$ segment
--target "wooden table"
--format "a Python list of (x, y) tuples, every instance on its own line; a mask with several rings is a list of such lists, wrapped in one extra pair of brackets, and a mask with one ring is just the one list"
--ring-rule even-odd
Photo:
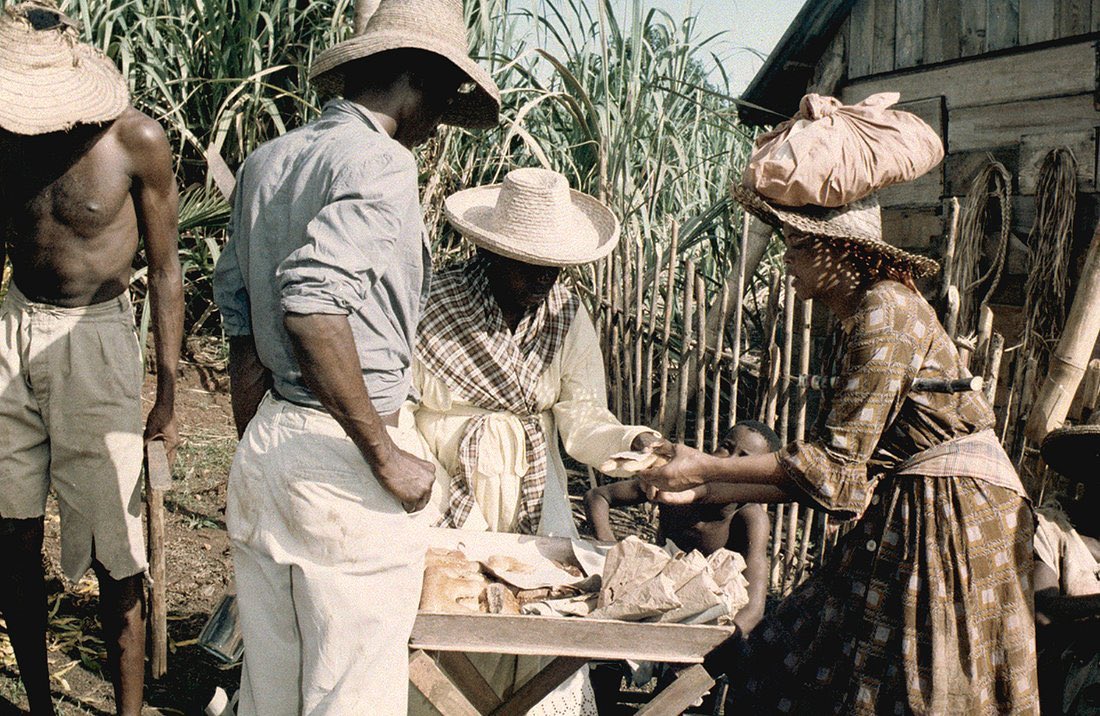
[[(714, 682), (701, 664), (706, 655), (734, 632), (732, 627), (624, 622), (594, 619), (476, 614), (454, 615), (419, 613), (410, 640), (410, 680), (443, 716), (521, 716), (591, 660), (625, 660), (654, 661), (693, 665), (679, 673), (678, 678), (637, 713), (652, 716), (673, 716), (681, 713), (712, 689)], [(502, 701), (468, 659), (466, 653), (491, 653), (556, 657), (546, 667), (509, 698)]]

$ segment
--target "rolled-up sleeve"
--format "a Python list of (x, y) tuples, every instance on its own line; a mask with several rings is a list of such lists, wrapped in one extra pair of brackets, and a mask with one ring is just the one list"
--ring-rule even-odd
[(242, 206), (241, 191), (234, 192), (233, 208), (228, 227), (229, 239), (216, 262), (213, 280), (214, 299), (221, 315), (223, 330), (227, 337), (234, 337), (252, 335), (251, 306), (238, 254), (239, 246), (235, 236)]
[(402, 231), (403, 205), (409, 196), (417, 196), (415, 164), (411, 156), (405, 157), (387, 152), (341, 172), (336, 176), (327, 202), (306, 226), (306, 243), (287, 257), (276, 270), (282, 309), (287, 313), (310, 314), (349, 314), (364, 302), (368, 294), (386, 271), (395, 254), (394, 247)]
[(607, 407), (607, 396), (603, 362), (598, 340), (591, 318), (584, 308), (580, 306), (562, 348), (562, 374), (558, 401), (553, 407), (553, 414), (566, 452), (578, 461), (591, 466), (598, 466), (612, 454), (629, 449), (633, 440), (640, 434), (654, 431), (646, 426), (624, 426)]
[(826, 419), (813, 440), (793, 442), (780, 453), (780, 462), (787, 475), (817, 507), (843, 519), (851, 519), (863, 515), (879, 477), (868, 473), (868, 464), (891, 417), (895, 415), (919, 365), (914, 365), (918, 344), (904, 308), (888, 301), (863, 306), (856, 316), (846, 349), (840, 361), (840, 369)]

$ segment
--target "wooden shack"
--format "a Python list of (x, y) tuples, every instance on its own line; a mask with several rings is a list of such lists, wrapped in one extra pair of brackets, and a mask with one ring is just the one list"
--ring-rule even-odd
[(1004, 280), (996, 300), (1007, 309), (1022, 302), (1022, 284), (1027, 265), (1025, 243), (1035, 218), (1035, 191), (1039, 165), (1051, 149), (1064, 146), (1071, 148), (1078, 163), (1077, 233), (1087, 241), (1097, 221), (1097, 162), (1100, 97), (1098, 47), (1100, 36), (1100, 0), (809, 0), (742, 96), (741, 121), (756, 125), (771, 125), (797, 112), (799, 99), (808, 91), (836, 96), (850, 104), (882, 91), (900, 92), (901, 107), (919, 115), (940, 132), (946, 147), (946, 161), (936, 170), (915, 182), (881, 191), (885, 234), (892, 243), (937, 257), (943, 252), (947, 200), (965, 195), (978, 172), (993, 156), (1012, 174), (1012, 234)]

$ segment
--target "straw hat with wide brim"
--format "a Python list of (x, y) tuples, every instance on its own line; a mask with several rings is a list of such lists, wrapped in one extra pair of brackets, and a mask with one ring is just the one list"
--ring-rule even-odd
[(791, 230), (819, 238), (841, 240), (878, 254), (894, 264), (909, 271), (915, 279), (935, 275), (939, 270), (939, 265), (935, 260), (894, 247), (883, 239), (880, 206), (873, 195), (839, 208), (807, 206), (795, 208), (786, 207), (770, 202), (757, 192), (740, 183), (733, 183), (732, 197), (756, 217), (778, 230)]
[(369, 21), (363, 33), (324, 51), (317, 58), (310, 71), (310, 77), (321, 92), (337, 95), (343, 91), (343, 68), (347, 63), (391, 50), (402, 49), (419, 49), (435, 53), (450, 61), (469, 77), (470, 82), (463, 86), (441, 120), (443, 124), (472, 128), (491, 128), (499, 122), (500, 90), (486, 71), (469, 57), (462, 0), (382, 0)]
[(1100, 463), (1100, 409), (1094, 411), (1086, 423), (1058, 429), (1049, 433), (1042, 443), (1041, 452), (1043, 459), (1049, 467), (1068, 478), (1075, 480), (1082, 480), (1097, 476), (1097, 467)]
[(619, 237), (619, 222), (610, 210), (595, 198), (571, 189), (565, 177), (554, 171), (535, 168), (511, 170), (502, 184), (475, 188), (458, 192), (445, 199), (445, 212), (448, 220), (459, 232), (476, 245), (494, 253), (526, 263), (544, 266), (567, 266), (585, 264), (605, 257), (614, 249)]
[(79, 41), (74, 23), (49, 2), (25, 2), (6, 8), (0, 15), (0, 128), (16, 134), (30, 136), (68, 130), (78, 124), (102, 124), (118, 118), (130, 105), (127, 83), (113, 62), (96, 49)]

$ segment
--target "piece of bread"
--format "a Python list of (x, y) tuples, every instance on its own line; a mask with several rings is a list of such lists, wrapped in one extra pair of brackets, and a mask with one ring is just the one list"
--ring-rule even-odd
[(482, 594), (488, 585), (488, 581), (479, 571), (472, 573), (462, 568), (446, 567), (434, 567), (425, 571), (421, 598), (419, 607), (421, 611), (435, 613), (453, 614), (474, 613), (479, 612)]
[(515, 558), (501, 555), (494, 555), (485, 560), (485, 564), (488, 569), (496, 573), (509, 572), (524, 574), (533, 573), (535, 570), (533, 566)]
[(500, 583), (489, 583), (480, 596), (481, 610), (490, 614), (520, 615), (520, 604), (516, 597), (508, 587)]
[(600, 471), (606, 474), (638, 473), (649, 469), (661, 467), (669, 462), (664, 456), (648, 451), (637, 452), (633, 451), (614, 453), (604, 462), (599, 467)]

